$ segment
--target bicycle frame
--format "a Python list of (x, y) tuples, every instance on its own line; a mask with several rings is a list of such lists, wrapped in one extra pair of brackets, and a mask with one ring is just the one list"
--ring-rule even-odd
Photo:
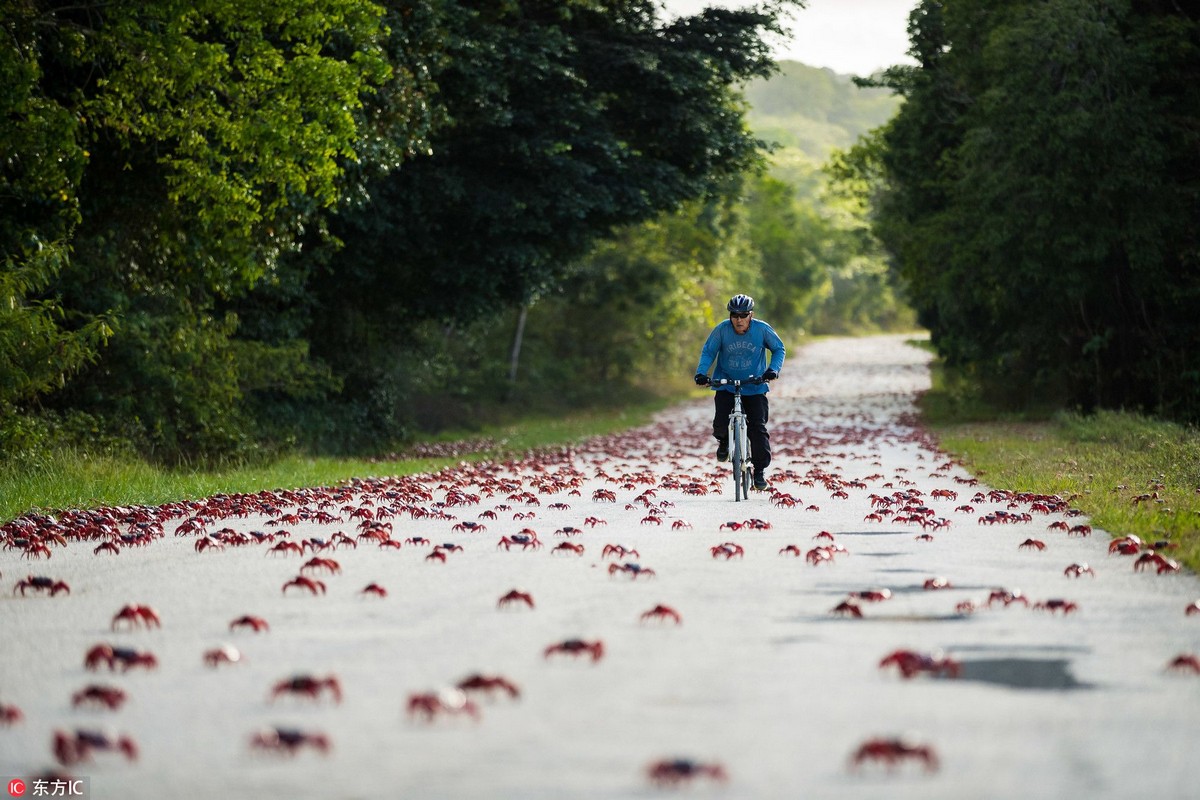
[(762, 378), (752, 378), (744, 381), (725, 379), (711, 382), (709, 386), (715, 390), (723, 386), (734, 386), (734, 405), (729, 418), (728, 436), (729, 450), (731, 458), (736, 502), (749, 498), (749, 492), (752, 481), (753, 468), (746, 416), (742, 408), (742, 399), (741, 388), (743, 384), (755, 384), (762, 383)]

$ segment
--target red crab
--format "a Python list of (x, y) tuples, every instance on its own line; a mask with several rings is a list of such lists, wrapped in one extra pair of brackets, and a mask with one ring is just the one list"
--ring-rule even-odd
[(628, 562), (620, 565), (614, 564), (610, 565), (608, 571), (610, 576), (618, 572), (630, 574), (634, 580), (641, 575), (645, 575), (648, 577), (655, 577), (656, 573), (651, 569), (643, 567), (636, 563)]
[(1085, 562), (1083, 563), (1075, 563), (1068, 566), (1064, 571), (1065, 576), (1078, 578), (1083, 574), (1088, 574), (1095, 578), (1094, 570)]
[(730, 521), (723, 523), (719, 526), (719, 530), (728, 529), (734, 531), (740, 530), (745, 525), (741, 522), (733, 521)]
[(915, 743), (899, 738), (872, 738), (861, 744), (851, 758), (851, 768), (857, 768), (867, 761), (881, 762), (891, 769), (906, 760), (914, 760), (920, 762), (929, 773), (938, 769), (938, 761), (935, 751), (928, 745)]
[(593, 528), (597, 525), (607, 525), (606, 520), (592, 516), (586, 517), (583, 523)]
[(610, 490), (604, 489), (598, 489), (592, 493), (592, 497), (593, 501), (610, 502), (616, 503), (616, 494)]
[(272, 555), (292, 553), (303, 556), (304, 552), (304, 546), (295, 542), (287, 541), (283, 541), (277, 543), (267, 551), (268, 555)]
[(435, 693), (418, 693), (408, 696), (407, 711), (411, 718), (422, 714), (427, 722), (431, 722), (439, 715), (455, 716), (465, 714), (473, 719), (479, 719), (478, 706), (466, 696), (465, 692), (460, 689), (448, 689)]
[(363, 588), (358, 594), (371, 595), (381, 598), (386, 598), (388, 594), (387, 589), (377, 583), (373, 582)]
[(543, 657), (547, 658), (555, 654), (565, 654), (576, 656), (585, 653), (589, 653), (593, 662), (599, 661), (604, 656), (604, 646), (602, 641), (589, 642), (581, 639), (569, 639), (546, 648)]
[(13, 590), (14, 596), (19, 590), (24, 597), (27, 590), (31, 589), (38, 593), (49, 591), (52, 597), (61, 591), (70, 594), (70, 588), (67, 583), (44, 576), (34, 576), (30, 575), (16, 584)]
[(91, 705), (107, 708), (113, 710), (119, 709), (128, 697), (121, 688), (92, 684), (73, 694), (72, 699), (72, 706)]
[(1200, 657), (1194, 654), (1180, 654), (1170, 661), (1167, 666), (1168, 670), (1179, 672), (1191, 672), (1196, 674), (1200, 674)]
[(135, 628), (142, 624), (146, 627), (161, 627), (161, 621), (158, 614), (152, 607), (134, 604), (130, 604), (123, 607), (113, 618), (111, 628), (116, 631), (120, 622), (128, 622), (130, 628)]
[(927, 578), (923, 583), (923, 588), (926, 590), (936, 590), (952, 588), (952, 584), (948, 579), (941, 577)]
[(251, 747), (260, 750), (266, 750), (289, 756), (294, 755), (301, 747), (310, 747), (325, 755), (332, 748), (327, 735), (316, 733), (307, 733), (296, 729), (275, 727), (262, 730), (254, 734), (250, 741)]
[(24, 715), (20, 708), (14, 705), (4, 705), (0, 704), (0, 725), (8, 726), (22, 722), (24, 719)]
[(795, 557), (799, 557), (803, 554), (801, 548), (794, 544), (789, 544), (779, 550), (779, 554), (782, 555), (789, 554)]
[(322, 594), (326, 594), (326, 586), (324, 582), (306, 577), (301, 575), (283, 584), (282, 591), (285, 595), (289, 587), (295, 587), (308, 590), (313, 595)]
[(985, 604), (990, 608), (994, 603), (1001, 603), (1006, 607), (1014, 603), (1020, 603), (1028, 608), (1029, 603), (1028, 599), (1024, 596), (1020, 589), (1009, 590), (1002, 588), (998, 588), (991, 591)]
[(205, 651), (203, 658), (206, 664), (210, 667), (215, 668), (224, 663), (232, 664), (240, 661), (242, 657), (240, 652), (231, 645), (223, 645), (223, 646)]
[(496, 604), (498, 608), (506, 607), (514, 603), (524, 603), (530, 608), (534, 608), (534, 601), (531, 594), (514, 589), (501, 597)]
[[(93, 549), (93, 554), (98, 555), (102, 553), (109, 553), (115, 555), (120, 555), (120, 549), (118, 545), (111, 541), (109, 542), (104, 542)], [(199, 545), (200, 541), (196, 544)]]
[(692, 525), (686, 521), (682, 519), (677, 519), (672, 523), (671, 528), (673, 530), (688, 529), (692, 529)]
[(814, 566), (827, 562), (832, 564), (836, 550), (829, 546), (820, 546), (809, 550), (805, 555), (806, 561)]
[(682, 620), (680, 614), (671, 607), (660, 604), (649, 610), (643, 613), (640, 618), (643, 622), (651, 619), (664, 620), (671, 619), (677, 625), (681, 624)]
[(115, 670), (117, 663), (121, 665), (122, 673), (136, 666), (152, 669), (157, 667), (158, 663), (156, 658), (152, 653), (121, 647), (115, 648), (106, 644), (99, 644), (90, 649), (85, 656), (85, 667), (90, 670), (96, 670), (101, 662), (105, 663), (110, 670)]
[(1191, 616), (1196, 614), (1200, 614), (1200, 600), (1198, 600), (1193, 602), (1185, 607), (1185, 616)]
[(843, 601), (833, 608), (829, 613), (839, 616), (846, 616), (856, 618), (862, 618), (863, 616), (861, 609), (858, 605), (849, 601)]
[(602, 558), (606, 558), (611, 555), (616, 558), (622, 558), (628, 556), (632, 556), (640, 559), (640, 555), (636, 549), (628, 548), (618, 544), (606, 544), (602, 550)]
[(564, 536), (575, 536), (584, 533), (581, 529), (571, 526), (565, 526), (555, 531), (555, 535)]
[(535, 533), (531, 532), (527, 533), (522, 532), (514, 534), (510, 536), (502, 536), (497, 545), (497, 549), (502, 546), (509, 551), (513, 545), (520, 545), (523, 550), (531, 548), (537, 549), (542, 546)]
[(894, 665), (905, 679), (910, 678), (922, 672), (927, 672), (935, 675), (943, 673), (956, 679), (961, 674), (961, 665), (958, 661), (944, 656), (939, 652), (926, 654), (908, 650), (901, 649), (892, 652), (882, 659), (879, 666), (882, 670)]
[(494, 691), (502, 691), (514, 699), (520, 696), (519, 688), (512, 682), (501, 676), (488, 676), (480, 674), (474, 674), (459, 682), (455, 687), (459, 690), (465, 692), (480, 692), (490, 696)]
[(230, 622), (228, 630), (233, 631), (240, 628), (248, 628), (255, 632), (269, 631), (270, 627), (267, 621), (260, 617), (250, 615), (246, 615), (238, 618)]
[(706, 764), (687, 759), (679, 758), (654, 762), (647, 767), (647, 774), (650, 781), (659, 787), (675, 787), (691, 782), (699, 777), (704, 777), (722, 783), (728, 781), (728, 775), (723, 766), (717, 763)]
[(1108, 554), (1135, 555), (1139, 553), (1143, 544), (1139, 537), (1131, 534), (1119, 539), (1115, 539), (1110, 542), (1108, 548)]
[(860, 591), (853, 591), (849, 593), (849, 597), (867, 602), (880, 602), (891, 598), (892, 594), (891, 590), (886, 588), (879, 588)]
[(1152, 550), (1148, 550), (1137, 558), (1134, 563), (1134, 570), (1137, 571), (1153, 566), (1159, 574), (1170, 572), (1176, 572), (1180, 570), (1180, 565), (1173, 560), (1164, 557)]
[(1048, 599), (1050, 600), (1040, 601), (1034, 604), (1033, 608), (1039, 610), (1046, 610), (1052, 613), (1060, 611), (1065, 615), (1078, 610), (1078, 605), (1071, 601), (1060, 599)]
[(98, 731), (77, 729), (73, 734), (55, 730), (53, 748), (56, 759), (65, 766), (71, 766), (80, 762), (90, 762), (94, 752), (101, 751), (121, 752), (130, 762), (138, 758), (138, 746), (129, 736), (114, 736)]
[(727, 561), (735, 557), (742, 558), (744, 555), (744, 548), (736, 543), (730, 542), (726, 542), (709, 548), (713, 559), (723, 556)]
[(282, 694), (288, 693), (298, 695), (306, 696), (314, 700), (318, 700), (322, 691), (327, 690), (336, 704), (342, 701), (342, 693), (340, 683), (336, 677), (332, 675), (320, 678), (309, 675), (298, 675), (279, 681), (273, 686), (270, 699), (275, 700)]
[(301, 573), (325, 571), (330, 574), (341, 574), (341, 569), (340, 564), (333, 559), (316, 557), (304, 563), (300, 569)]
[(1044, 542), (1036, 539), (1029, 538), (1027, 539), (1019, 545), (1019, 549), (1035, 549), (1039, 551), (1044, 550), (1046, 546)]
[[(481, 533), (487, 531), (487, 527), (480, 523), (469, 521), (463, 521), (452, 526), (452, 530), (456, 532), (468, 532)], [(496, 517), (493, 513), (492, 518)]]
[(585, 549), (583, 545), (569, 542), (563, 542), (551, 549), (551, 554), (558, 553), (570, 553), (578, 555), (582, 555)]

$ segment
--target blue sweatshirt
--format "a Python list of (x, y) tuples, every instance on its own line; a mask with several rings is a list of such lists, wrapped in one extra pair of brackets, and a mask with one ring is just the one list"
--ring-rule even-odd
[[(785, 348), (780, 338), (768, 323), (752, 318), (749, 330), (743, 336), (736, 333), (731, 322), (727, 318), (714, 328), (704, 344), (696, 370), (696, 374), (706, 374), (715, 361), (716, 365), (711, 377), (714, 381), (722, 379), (741, 380), (762, 375), (767, 369), (766, 350), (771, 350), (770, 369), (780, 373), (785, 357)], [(770, 391), (767, 383), (743, 385), (742, 395), (761, 394)], [(726, 391), (733, 391), (732, 387), (722, 387)]]

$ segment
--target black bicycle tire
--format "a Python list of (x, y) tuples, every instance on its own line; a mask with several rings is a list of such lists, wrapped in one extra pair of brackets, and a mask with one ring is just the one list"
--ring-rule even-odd
[(732, 470), (735, 492), (735, 502), (739, 502), (745, 494), (744, 487), (743, 448), (740, 427), (735, 424), (732, 431), (731, 440), (731, 454)]

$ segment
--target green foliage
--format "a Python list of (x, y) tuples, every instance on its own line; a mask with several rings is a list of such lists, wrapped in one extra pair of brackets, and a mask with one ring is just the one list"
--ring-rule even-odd
[(1200, 19), (1172, 4), (1057, 0), (1010, 4), (1000, 11), (983, 2), (922, 2), (911, 16), (912, 52), (921, 66), (890, 71), (883, 80), (907, 99), (895, 121), (883, 131), (876, 231), (895, 257), (921, 318), (947, 361), (1008, 389), (1010, 395), (1047, 399), (1082, 408), (1137, 408), (1185, 419), (1200, 419), (1200, 365), (1194, 310), (1200, 302), (1197, 240), (1200, 151), (1196, 109), (1200, 107)]
[[(66, 4), (6, 4), (0, 48), (0, 147), (6, 157), (0, 166), (0, 252), (19, 282), (0, 325), (0, 336), (24, 349), (7, 348), (1, 368), (22, 374), (17, 413), (82, 411), (159, 458), (222, 457), (253, 446), (250, 403), (311, 397), (315, 386), (336, 386), (292, 331), (255, 323), (239, 341), (239, 309), (258, 323), (260, 306), (238, 304), (259, 285), (268, 284), (295, 298), (307, 272), (279, 259), (322, 228), (321, 212), (360, 190), (362, 176), (387, 172), (420, 147), (435, 116), (423, 98), (429, 83), (419, 60), (425, 48), (426, 4), (395, 3), (391, 10), (363, 0), (158, 1), (146, 3)], [(43, 352), (58, 353), (49, 370)]]
[[(515, 314), (532, 302), (529, 321), (535, 328), (541, 311), (571, 301), (573, 319), (594, 318), (593, 286), (577, 281), (580, 259), (620, 259), (603, 241), (613, 235), (619, 243), (632, 227), (696, 200), (714, 200), (731, 191), (741, 173), (760, 163), (759, 143), (746, 127), (736, 85), (773, 67), (762, 36), (778, 27), (779, 3), (747, 10), (710, 9), (697, 16), (660, 24), (655, 2), (551, 2), (528, 0), (484, 7), (448, 2), (442, 8), (447, 31), (445, 57), (430, 70), (449, 122), (430, 137), (430, 153), (367, 185), (370, 202), (331, 219), (331, 231), (344, 244), (310, 282), (316, 308), (307, 332), (315, 353), (346, 381), (342, 402), (389, 435), (405, 429), (398, 418), (414, 412), (411, 370), (417, 365), (424, 393), (442, 398), (437, 410), (448, 417), (478, 407), (458, 395), (472, 391), (475, 400), (496, 396), (488, 388), (506, 375)], [(533, 375), (558, 377), (554, 384), (569, 394), (585, 385), (568, 365), (592, 370), (605, 345), (611, 363), (625, 363), (620, 337), (599, 337), (592, 328), (584, 352), (548, 361)], [(647, 286), (668, 297), (671, 253), (654, 253), (625, 239), (632, 262), (605, 268), (620, 270), (635, 294)], [(456, 344), (506, 319), (509, 332), (482, 337), (487, 356)], [(601, 327), (638, 329), (642, 316), (615, 317)], [(450, 367), (460, 378), (443, 382), (441, 372)]]
[[(845, 159), (842, 148), (855, 148), (855, 139), (884, 124), (896, 111), (900, 102), (885, 89), (857, 87), (850, 77), (792, 62), (783, 62), (779, 74), (749, 82), (745, 90), (750, 107), (748, 118), (756, 134), (777, 144), (770, 161), (770, 174), (777, 184), (756, 183), (748, 195), (746, 211), (751, 220), (751, 239), (763, 255), (764, 308), (775, 325), (822, 334), (843, 334), (915, 328), (916, 322), (878, 240), (871, 232), (865, 180), (855, 185), (841, 162)], [(784, 197), (783, 185), (790, 187), (793, 198)]]
[(1200, 569), (1200, 531), (1196, 524), (1200, 504), (1200, 432), (1191, 428), (1126, 412), (1101, 412), (1085, 416), (1063, 412), (1043, 421), (998, 421), (993, 417), (971, 422), (946, 420), (923, 404), (941, 446), (994, 487), (1016, 491), (1050, 492), (1071, 498), (1071, 505), (1087, 513), (1093, 526), (1106, 530), (1117, 538), (1133, 533), (1149, 543), (1168, 539), (1173, 545), (1165, 554), (1194, 570)]
[(777, 74), (752, 80), (745, 86), (745, 97), (749, 106), (748, 121), (756, 134), (782, 148), (798, 150), (812, 164), (822, 164), (834, 151), (851, 147), (862, 133), (883, 125), (894, 115), (900, 104), (899, 100), (887, 89), (856, 86), (851, 77), (792, 61), (781, 61)]
[(62, 386), (68, 378), (85, 364), (94, 361), (99, 350), (114, 332), (104, 317), (90, 318), (73, 328), (65, 327), (66, 314), (60, 304), (50, 299), (29, 299), (54, 281), (60, 268), (63, 249), (61, 245), (49, 245), (35, 251), (22, 263), (7, 262), (0, 274), (0, 417), (11, 415), (16, 404)]

